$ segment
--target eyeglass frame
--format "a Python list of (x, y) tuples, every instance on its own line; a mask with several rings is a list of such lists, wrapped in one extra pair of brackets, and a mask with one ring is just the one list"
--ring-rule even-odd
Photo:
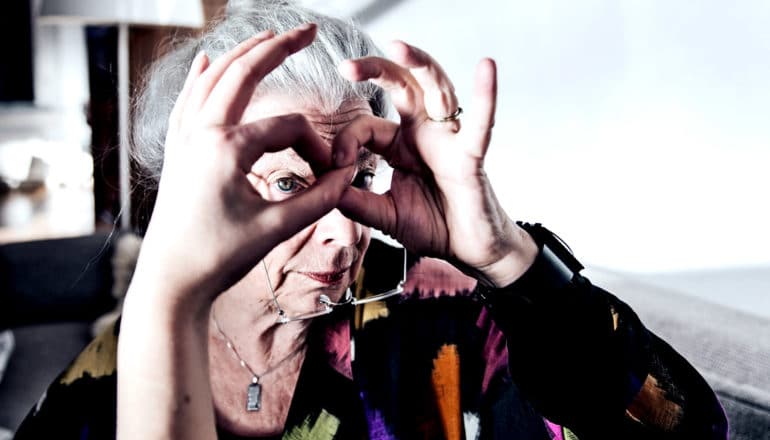
[(333, 312), (336, 307), (340, 307), (348, 305), (356, 306), (384, 300), (393, 296), (399, 295), (403, 293), (406, 279), (407, 269), (407, 251), (404, 247), (403, 270), (402, 279), (394, 289), (378, 294), (359, 299), (354, 297), (349, 286), (346, 290), (345, 296), (343, 300), (339, 302), (334, 302), (325, 294), (321, 294), (319, 298), (319, 303), (323, 306), (322, 310), (289, 316), (284, 309), (280, 307), (273, 291), (274, 301), (278, 309), (278, 315), (277, 322), (283, 324), (310, 319), (327, 315)]

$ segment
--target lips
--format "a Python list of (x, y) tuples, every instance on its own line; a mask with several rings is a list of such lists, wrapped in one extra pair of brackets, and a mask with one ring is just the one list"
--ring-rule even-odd
[(341, 270), (337, 271), (323, 272), (303, 272), (303, 274), (312, 279), (325, 284), (333, 284), (341, 281), (347, 272), (348, 268)]

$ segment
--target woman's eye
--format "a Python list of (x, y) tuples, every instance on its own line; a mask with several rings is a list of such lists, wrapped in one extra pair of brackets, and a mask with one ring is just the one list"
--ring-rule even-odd
[(364, 170), (357, 173), (352, 183), (354, 187), (366, 190), (370, 190), (372, 186), (373, 182), (374, 174), (373, 172)]
[(276, 180), (275, 184), (278, 190), (284, 193), (292, 193), (296, 192), (300, 189), (299, 185), (295, 179), (288, 177), (284, 177)]

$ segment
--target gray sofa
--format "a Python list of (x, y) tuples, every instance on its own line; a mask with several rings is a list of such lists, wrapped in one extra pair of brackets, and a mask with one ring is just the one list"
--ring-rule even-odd
[(112, 295), (113, 274), (111, 260), (117, 235), (97, 234), (81, 237), (0, 245), (0, 330), (11, 328), (15, 344), (0, 384), (0, 427), (14, 431), (51, 382), (75, 357), (91, 339), (91, 325), (98, 317), (112, 309), (116, 302)]
[(585, 273), (594, 283), (607, 289), (630, 305), (637, 313), (646, 326), (664, 339), (692, 363), (717, 393), (727, 413), (730, 426), (730, 439), (735, 440), (770, 440), (770, 320), (729, 308), (717, 305), (673, 291), (652, 287), (642, 282), (635, 281), (626, 275), (620, 276), (609, 272), (589, 269)]
[[(0, 385), (0, 426), (14, 430), (50, 382), (89, 342), (91, 323), (116, 305), (112, 293), (113, 273), (111, 262), (117, 237), (100, 234), (85, 237), (2, 245), (0, 251), (0, 329), (11, 328), (17, 342)], [(607, 272), (587, 269), (587, 276), (631, 305), (649, 328), (665, 339), (692, 362), (717, 392), (728, 414), (732, 440), (770, 440), (770, 321), (674, 292), (656, 288)]]

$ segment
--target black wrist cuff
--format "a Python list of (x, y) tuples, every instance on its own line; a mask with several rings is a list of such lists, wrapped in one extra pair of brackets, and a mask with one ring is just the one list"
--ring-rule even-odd
[(582, 264), (576, 259), (563, 241), (557, 236), (539, 223), (533, 224), (517, 222), (519, 226), (530, 234), (537, 244), (540, 250), (531, 267), (518, 279), (509, 285), (501, 288), (492, 288), (479, 284), (476, 289), (476, 294), (481, 300), (489, 305), (495, 295), (499, 295), (503, 292), (508, 295), (527, 292), (558, 289), (570, 284), (583, 268)]

